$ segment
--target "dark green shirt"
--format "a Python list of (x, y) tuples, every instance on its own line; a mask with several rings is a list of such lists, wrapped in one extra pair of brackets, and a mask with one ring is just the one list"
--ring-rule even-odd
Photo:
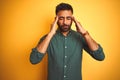
[[(97, 60), (101, 61), (102, 60), (103, 60), (105, 56), (104, 57), (104, 53), (102, 48), (99, 44), (99, 46), (98, 50), (94, 51), (91, 51), (88, 47), (88, 46), (85, 41), (83, 37), (78, 33), (72, 30), (71, 30), (67, 36), (63, 36), (61, 32), (58, 29), (56, 33), (53, 37), (50, 42), (47, 50), (48, 56), (48, 80), (82, 80), (81, 72), (82, 60), (82, 55), (83, 49), (88, 52), (91, 56)], [(44, 56), (44, 54), (39, 52), (38, 52), (36, 48), (33, 48), (30, 56), (30, 60), (32, 64), (35, 64), (40, 62)], [(40, 42), (46, 37), (44, 36), (45, 37), (41, 38)]]

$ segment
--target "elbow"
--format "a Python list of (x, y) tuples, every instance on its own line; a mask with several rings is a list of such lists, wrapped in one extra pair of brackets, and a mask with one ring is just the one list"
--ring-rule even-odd
[(38, 63), (39, 62), (35, 60), (30, 57), (30, 63), (33, 64), (33, 65)]
[(96, 60), (100, 61), (104, 61), (105, 57), (106, 56), (102, 56)]
[(30, 63), (33, 64), (37, 64), (37, 63), (33, 61), (30, 59)]
[(31, 55), (29, 60), (31, 64), (36, 64), (40, 62), (37, 60), (37, 59), (32, 56)]
[(31, 53), (30, 56), (30, 63), (35, 64), (39, 63), (42, 59), (44, 55), (44, 54), (39, 53), (36, 49), (37, 48), (34, 48)]
[(102, 54), (96, 55), (96, 60), (100, 61), (104, 61), (105, 57), (104, 53), (100, 53)]
[(105, 55), (103, 50), (101, 46), (99, 44), (99, 49), (98, 50), (94, 52), (94, 58), (99, 61), (103, 61), (105, 59)]
[(29, 60), (31, 64), (35, 64), (39, 63), (40, 60), (37, 54), (33, 52), (31, 52)]

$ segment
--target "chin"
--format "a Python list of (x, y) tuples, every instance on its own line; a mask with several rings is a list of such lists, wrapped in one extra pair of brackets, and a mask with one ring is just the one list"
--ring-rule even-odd
[(71, 30), (69, 29), (65, 29), (61, 30), (63, 32), (67, 32)]

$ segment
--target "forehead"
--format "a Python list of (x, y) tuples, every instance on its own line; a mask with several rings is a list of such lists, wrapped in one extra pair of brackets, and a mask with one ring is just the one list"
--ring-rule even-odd
[(62, 10), (58, 12), (57, 16), (72, 16), (72, 14), (71, 10)]

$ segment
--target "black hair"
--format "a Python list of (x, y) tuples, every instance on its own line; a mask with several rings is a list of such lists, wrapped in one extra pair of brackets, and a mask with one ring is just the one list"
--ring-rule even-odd
[(61, 3), (57, 5), (56, 8), (56, 16), (58, 12), (62, 10), (71, 10), (71, 11), (73, 15), (73, 9), (71, 5), (67, 3)]

